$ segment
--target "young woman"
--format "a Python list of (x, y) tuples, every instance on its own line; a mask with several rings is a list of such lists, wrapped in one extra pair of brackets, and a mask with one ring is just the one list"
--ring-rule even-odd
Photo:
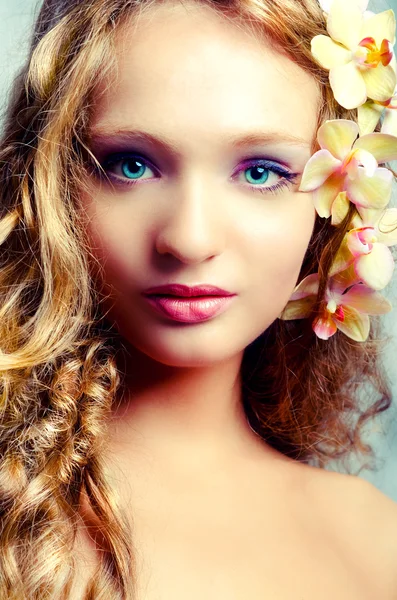
[[(315, 0), (45, 0), (37, 23), (28, 65), (16, 83), (1, 146), (1, 435), (0, 493), (1, 511), (0, 597), (12, 600), (60, 599), (215, 600), (303, 599), (390, 600), (397, 597), (397, 511), (395, 503), (359, 477), (325, 471), (328, 460), (367, 450), (361, 435), (362, 424), (391, 405), (387, 386), (378, 370), (376, 330), (367, 317), (390, 309), (379, 292), (391, 274), (368, 263), (395, 242), (361, 221), (386, 208), (392, 174), (383, 164), (396, 154), (396, 138), (385, 132), (357, 138), (357, 116), (391, 110), (394, 64), (390, 51), (391, 35), (359, 45), (351, 68), (343, 43), (367, 7), (352, 0), (342, 18), (340, 0), (325, 13)], [(346, 69), (354, 69), (342, 86), (335, 75), (337, 58), (322, 66), (318, 47), (332, 46)], [(365, 252), (351, 251), (353, 237), (368, 246)], [(364, 80), (365, 98), (349, 102), (361, 84)], [(392, 10), (375, 25), (389, 30)], [(363, 385), (372, 386), (373, 397), (363, 399)], [(370, 68), (383, 76), (375, 86)], [(342, 31), (336, 42), (327, 34)]]

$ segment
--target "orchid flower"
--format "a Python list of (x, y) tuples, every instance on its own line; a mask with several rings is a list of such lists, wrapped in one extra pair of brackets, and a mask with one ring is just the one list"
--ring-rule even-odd
[(392, 135), (397, 136), (397, 87), (392, 98), (391, 97), (387, 103), (385, 103), (384, 118), (380, 132)]
[(362, 136), (373, 132), (382, 115), (384, 116), (381, 128), (381, 132), (397, 136), (397, 86), (393, 95), (393, 96), (384, 102), (369, 100), (359, 107), (358, 108), (358, 122), (360, 133)]
[(376, 290), (381, 290), (390, 282), (394, 268), (394, 260), (389, 247), (397, 244), (397, 208), (392, 208), (383, 212), (374, 210), (363, 210), (361, 215), (356, 214), (352, 221), (353, 228), (346, 235), (336, 255), (328, 275), (332, 276), (352, 265), (357, 276), (364, 284)]
[(394, 13), (391, 9), (365, 18), (363, 11), (368, 3), (363, 0), (334, 0), (329, 5), (328, 1), (327, 31), (330, 36), (318, 35), (313, 38), (311, 44), (312, 54), (322, 67), (329, 70), (329, 80), (336, 101), (346, 109), (357, 108), (366, 102), (367, 98), (382, 102), (387, 101), (393, 94), (397, 80), (395, 70), (391, 64), (395, 39), (395, 29), (396, 25)]
[(392, 97), (387, 102), (379, 102), (370, 100), (358, 108), (358, 123), (360, 131), (360, 135), (364, 135), (373, 132), (383, 113), (384, 117), (381, 128), (381, 132), (397, 136), (397, 87)]
[(359, 208), (368, 209), (384, 209), (391, 198), (393, 174), (389, 169), (378, 167), (378, 163), (397, 159), (397, 137), (382, 133), (372, 133), (356, 139), (359, 133), (358, 126), (354, 121), (339, 119), (325, 122), (318, 130), (317, 139), (321, 149), (310, 158), (304, 169), (299, 190), (305, 192), (312, 191), (315, 208), (320, 217), (328, 217), (332, 215), (332, 224), (339, 224), (347, 214), (349, 209), (349, 200)]
[[(346, 270), (348, 275), (344, 274), (329, 279), (325, 295), (325, 302), (319, 315), (315, 317), (312, 326), (313, 330), (320, 339), (327, 340), (339, 330), (353, 340), (363, 342), (368, 338), (370, 327), (369, 315), (375, 315), (384, 314), (390, 311), (392, 307), (389, 301), (378, 292), (360, 283), (355, 283), (356, 277), (351, 278)], [(296, 287), (280, 318), (284, 320), (300, 319), (310, 317), (317, 298), (319, 283), (319, 274), (315, 273), (308, 276)]]
[[(297, 285), (279, 318), (285, 320), (313, 318), (312, 327), (319, 339), (327, 340), (339, 330), (354, 341), (365, 342), (371, 329), (369, 315), (379, 315), (389, 312), (393, 306), (379, 293), (390, 281), (394, 268), (394, 261), (389, 247), (397, 244), (397, 209), (385, 209), (391, 198), (393, 175), (392, 171), (380, 165), (397, 159), (397, 62), (392, 48), (395, 41), (395, 16), (391, 9), (376, 15), (367, 10), (369, 0), (318, 0), (326, 18), (328, 36), (320, 34), (311, 40), (312, 53), (322, 67), (329, 70), (329, 79), (336, 101), (346, 109), (358, 108), (358, 123), (342, 119), (326, 121), (317, 131), (317, 142), (320, 149), (311, 156), (304, 169), (299, 189), (303, 192), (312, 192), (314, 205), (319, 217), (330, 218), (333, 225), (339, 225), (350, 215), (349, 230), (345, 235), (328, 272), (323, 295), (319, 301), (319, 274), (315, 273), (307, 276)], [(384, 117), (380, 133), (373, 133), (383, 113)], [(350, 217), (351, 202), (355, 205), (354, 215)]]

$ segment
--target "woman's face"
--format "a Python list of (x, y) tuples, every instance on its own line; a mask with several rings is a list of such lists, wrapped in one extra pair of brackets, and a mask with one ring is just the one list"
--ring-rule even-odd
[[(141, 17), (137, 26), (130, 25), (119, 33), (117, 44), (118, 77), (97, 96), (91, 134), (91, 149), (113, 182), (94, 175), (91, 194), (82, 197), (93, 254), (99, 258), (105, 290), (111, 297), (109, 314), (128, 343), (156, 361), (173, 366), (202, 366), (236, 356), (279, 316), (295, 285), (314, 224), (315, 214), (310, 194), (298, 192), (299, 179), (311, 152), (320, 95), (314, 79), (289, 60), (200, 4), (166, 3)], [(150, 287), (173, 283), (195, 286), (209, 283), (235, 294), (218, 314), (196, 321), (179, 321), (158, 311), (142, 292)], [(186, 318), (203, 314), (188, 308), (181, 309)]]

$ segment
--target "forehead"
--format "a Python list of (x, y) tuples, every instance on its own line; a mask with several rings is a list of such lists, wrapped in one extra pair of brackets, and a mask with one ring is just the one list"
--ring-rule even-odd
[(103, 125), (107, 128), (122, 128), (127, 126), (160, 130), (176, 138), (180, 136), (185, 142), (196, 135), (208, 141), (224, 131), (244, 132), (259, 128), (283, 131), (311, 142), (315, 134), (320, 97), (319, 87), (313, 78), (291, 60), (241, 27), (218, 14), (212, 9), (198, 2), (178, 3), (167, 2), (153, 7), (136, 21), (127, 23), (117, 32), (116, 47), (117, 72), (111, 82), (105, 82), (104, 92), (97, 96), (93, 126)]

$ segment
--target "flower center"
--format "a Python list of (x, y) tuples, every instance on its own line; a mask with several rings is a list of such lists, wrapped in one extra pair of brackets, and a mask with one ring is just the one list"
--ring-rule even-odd
[(358, 47), (354, 53), (353, 58), (358, 65), (364, 68), (376, 68), (381, 62), (383, 66), (387, 66), (391, 62), (393, 55), (392, 46), (388, 39), (383, 39), (380, 47), (378, 47), (374, 38), (372, 37), (366, 37), (360, 42)]
[(367, 227), (358, 232), (358, 237), (360, 241), (363, 246), (364, 253), (368, 253), (371, 252), (373, 248), (373, 244), (377, 242), (377, 238), (374, 228)]
[(327, 311), (333, 314), (335, 313), (338, 307), (337, 303), (336, 302), (334, 299), (330, 299), (328, 302), (326, 307)]
[(336, 311), (335, 312), (335, 316), (339, 321), (343, 322), (345, 319), (345, 312), (342, 306), (338, 306)]
[(392, 97), (387, 100), (383, 102), (379, 101), (372, 101), (375, 103), (385, 107), (389, 109), (393, 109), (393, 110), (397, 109), (397, 94), (394, 94)]
[(369, 177), (373, 176), (378, 165), (376, 159), (367, 151), (359, 148), (355, 149), (353, 148), (347, 155), (342, 163), (340, 170), (341, 174), (346, 175), (353, 181), (359, 174), (358, 167), (364, 167), (366, 175)]
[(358, 150), (353, 150), (348, 153), (341, 166), (341, 172), (348, 175), (350, 179), (354, 179), (358, 174), (358, 170), (359, 162), (357, 154), (358, 154)]
[(342, 305), (338, 305), (336, 301), (336, 300), (331, 298), (328, 302), (326, 308), (326, 309), (330, 314), (334, 315), (335, 318), (343, 322), (345, 318), (345, 313)]

